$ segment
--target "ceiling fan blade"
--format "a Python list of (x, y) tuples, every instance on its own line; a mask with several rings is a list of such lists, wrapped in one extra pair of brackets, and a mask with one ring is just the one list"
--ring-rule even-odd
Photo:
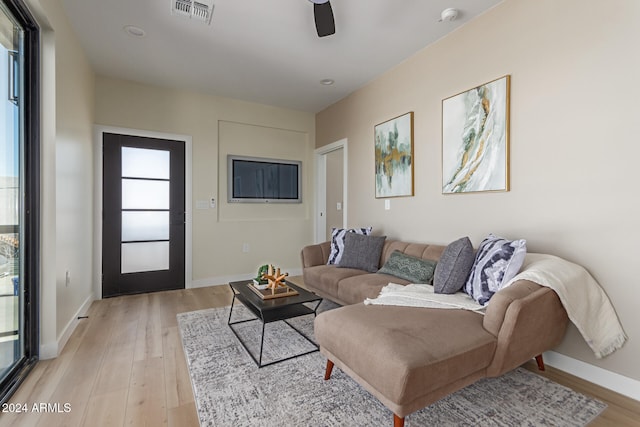
[(335, 24), (334, 17), (331, 5), (329, 1), (321, 4), (314, 3), (314, 16), (317, 33), (319, 37), (322, 37), (334, 34), (335, 32)]

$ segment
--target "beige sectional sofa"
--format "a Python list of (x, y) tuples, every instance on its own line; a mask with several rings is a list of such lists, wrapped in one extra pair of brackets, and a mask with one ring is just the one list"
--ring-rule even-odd
[[(407, 285), (406, 279), (327, 264), (330, 242), (304, 247), (301, 254), (305, 287), (344, 306), (319, 314), (315, 321), (315, 336), (321, 352), (328, 358), (325, 379), (329, 379), (334, 363), (392, 410), (395, 426), (404, 426), (404, 417), (481, 378), (499, 376), (535, 357), (540, 368), (544, 368), (541, 354), (559, 344), (566, 330), (568, 317), (555, 292), (532, 282), (520, 280), (496, 293), (489, 302), (484, 315), (473, 311), (375, 305), (363, 305), (363, 299), (377, 297), (382, 287), (391, 282)], [(446, 246), (385, 240), (379, 266), (384, 264), (394, 250), (424, 259), (438, 260)]]
[[(325, 242), (320, 244), (312, 245), (303, 248), (301, 254), (305, 286), (319, 295), (342, 305), (349, 305), (363, 302), (367, 298), (373, 298), (377, 297), (381, 289), (390, 282), (401, 284), (408, 284), (409, 282), (394, 276), (378, 273), (371, 273), (361, 270), (349, 268), (339, 268), (334, 265), (327, 265), (328, 258), (330, 253), (330, 242)], [(444, 246), (410, 243), (387, 239), (383, 247), (380, 266), (384, 264), (395, 250), (419, 258), (437, 260), (444, 250)]]

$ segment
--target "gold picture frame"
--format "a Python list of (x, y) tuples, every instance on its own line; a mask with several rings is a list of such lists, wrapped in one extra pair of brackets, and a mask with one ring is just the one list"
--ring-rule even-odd
[(442, 100), (442, 194), (482, 192), (500, 192), (509, 191), (509, 150), (510, 102), (510, 74)]
[(413, 151), (414, 141), (413, 125), (414, 121), (414, 112), (409, 112), (374, 126), (375, 172), (375, 198), (382, 198), (414, 196), (414, 175), (413, 171), (414, 159)]

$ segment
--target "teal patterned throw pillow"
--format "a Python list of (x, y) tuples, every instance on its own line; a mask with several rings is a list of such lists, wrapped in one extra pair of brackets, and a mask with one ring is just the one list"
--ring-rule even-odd
[(392, 253), (387, 261), (378, 272), (401, 278), (407, 280), (412, 283), (425, 284), (431, 284), (433, 279), (436, 261), (423, 259), (407, 255), (397, 250)]

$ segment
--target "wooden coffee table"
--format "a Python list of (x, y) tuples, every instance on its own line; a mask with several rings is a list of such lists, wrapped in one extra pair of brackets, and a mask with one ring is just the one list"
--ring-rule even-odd
[[(318, 351), (319, 347), (314, 341), (297, 328), (290, 324), (287, 320), (293, 318), (312, 314), (315, 316), (322, 298), (287, 281), (287, 285), (298, 292), (298, 295), (271, 299), (263, 299), (250, 288), (252, 280), (245, 280), (228, 283), (234, 294), (229, 314), (228, 325), (247, 352), (258, 366), (260, 368)], [(278, 321), (283, 321), (314, 346), (313, 350), (297, 354), (263, 364), (262, 359), (264, 340), (265, 324)], [(247, 345), (234, 328), (233, 325), (257, 320), (262, 321), (262, 330), (259, 356), (252, 354)], [(231, 318), (236, 300), (240, 302), (256, 316), (256, 318), (231, 322)], [(312, 309), (304, 303), (313, 303), (318, 302)]]

